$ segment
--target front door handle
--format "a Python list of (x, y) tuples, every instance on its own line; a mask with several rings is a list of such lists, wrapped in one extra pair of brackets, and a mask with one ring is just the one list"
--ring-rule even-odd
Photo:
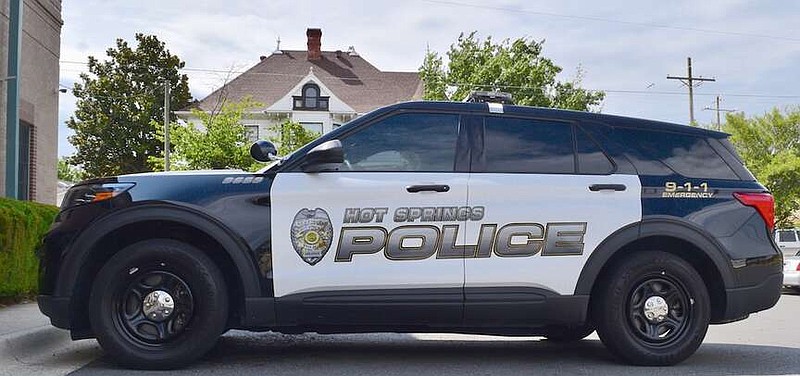
[(410, 193), (417, 193), (425, 191), (442, 192), (448, 192), (450, 189), (449, 185), (433, 184), (429, 184), (425, 185), (411, 185), (406, 187), (406, 190)]
[(602, 190), (625, 191), (627, 187), (623, 184), (593, 184), (589, 186), (589, 190), (593, 192), (602, 191)]

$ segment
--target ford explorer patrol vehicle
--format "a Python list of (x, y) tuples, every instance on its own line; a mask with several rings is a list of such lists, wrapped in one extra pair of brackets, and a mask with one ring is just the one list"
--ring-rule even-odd
[[(438, 332), (541, 336), (553, 341), (576, 341), (596, 330), (608, 350), (623, 362), (640, 365), (671, 365), (690, 357), (702, 342), (709, 324), (729, 323), (773, 306), (779, 298), (782, 281), (782, 257), (773, 240), (773, 198), (745, 168), (724, 133), (678, 125), (598, 114), (487, 103), (410, 102), (384, 107), (352, 121), (255, 173), (228, 171), (135, 174), (85, 181), (71, 188), (41, 250), (39, 307), (56, 327), (69, 329), (74, 339), (97, 338), (103, 349), (122, 366), (159, 369), (185, 366), (207, 352), (225, 330), (236, 329), (289, 333)], [(274, 159), (274, 145), (260, 141), (250, 150), (256, 160)]]

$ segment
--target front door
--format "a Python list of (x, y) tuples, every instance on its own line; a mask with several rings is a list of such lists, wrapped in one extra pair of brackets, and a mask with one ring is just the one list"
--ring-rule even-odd
[(411, 325), (430, 326), (459, 324), (462, 318), (464, 271), (462, 258), (437, 258), (440, 237), (452, 233), (444, 230), (448, 226), (463, 225), (466, 210), (468, 173), (455, 173), (460, 124), (458, 114), (399, 113), (379, 119), (338, 137), (343, 146), (345, 161), (339, 171), (314, 173), (295, 171), (279, 172), (271, 189), (272, 217), (273, 278), (279, 323), (283, 325)]

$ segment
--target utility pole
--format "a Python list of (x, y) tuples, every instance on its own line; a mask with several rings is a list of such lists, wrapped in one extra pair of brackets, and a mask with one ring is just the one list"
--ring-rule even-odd
[(721, 130), (721, 126), (720, 113), (723, 112), (734, 112), (737, 110), (733, 109), (728, 109), (720, 108), (721, 97), (717, 94), (715, 102), (715, 107), (711, 107), (707, 106), (702, 110), (712, 110), (716, 112), (716, 126), (717, 130)]
[(21, 44), (23, 13), (23, 0), (11, 0), (9, 4), (9, 15), (7, 69), (8, 77), (3, 79), (6, 83), (7, 98), (6, 109), (7, 116), (6, 122), (5, 197), (16, 199), (21, 197), (19, 190), (19, 150), (20, 146), (19, 133), (19, 108), (21, 52)]
[(688, 87), (689, 95), (689, 112), (690, 124), (694, 125), (695, 123), (693, 101), (693, 87), (698, 86), (704, 82), (713, 82), (716, 80), (713, 78), (704, 78), (701, 76), (695, 78), (692, 74), (692, 66), (691, 57), (687, 57), (687, 76), (683, 77), (679, 76), (674, 76), (668, 75), (666, 79), (674, 79), (678, 80), (686, 86)]
[(170, 84), (168, 80), (164, 80), (164, 128), (164, 171), (170, 171), (170, 112)]

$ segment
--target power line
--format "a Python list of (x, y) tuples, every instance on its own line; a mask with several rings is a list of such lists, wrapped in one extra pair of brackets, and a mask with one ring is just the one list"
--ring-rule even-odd
[[(585, 89), (594, 92), (599, 92), (623, 94), (669, 95), (685, 95), (685, 92), (669, 91), (641, 90), (611, 89)], [(518, 89), (542, 90), (542, 87), (510, 85), (486, 84), (458, 83), (446, 83), (449, 85), (479, 88)], [(778, 99), (799, 99), (800, 95), (779, 95), (752, 93), (722, 93), (721, 95), (732, 97), (771, 98)], [(194, 72), (224, 73), (237, 74), (245, 73), (247, 71), (233, 71), (220, 69), (206, 68), (183, 68), (180, 70), (188, 70)], [(280, 77), (294, 77), (301, 78), (307, 75), (261, 72), (249, 72), (248, 74), (277, 76)], [(61, 61), (59, 63), (88, 65), (87, 63), (71, 61)], [(717, 94), (697, 93), (693, 94), (697, 96), (713, 96)], [(358, 77), (346, 77), (342, 79), (355, 79)]]
[(440, 0), (421, 0), (424, 2), (445, 5), (467, 7), (493, 10), (517, 13), (524, 13), (559, 18), (573, 19), (587, 21), (612, 23), (655, 28), (678, 30), (723, 35), (740, 36), (757, 38), (781, 40), (795, 42), (800, 42), (800, 38), (761, 34), (719, 30), (678, 26), (663, 24), (620, 20), (589, 16), (582, 16), (536, 11), (525, 9), (516, 9), (504, 7), (463, 3), (454, 1)]
[[(245, 71), (235, 70), (231, 70), (207, 68), (184, 67), (178, 69), (179, 71), (222, 74), (241, 74), (245, 73), (252, 74), (273, 76), (292, 77), (297, 77), (301, 78), (307, 76), (304, 74), (292, 74), (282, 73), (260, 72), (254, 72), (246, 70)], [(89, 63), (73, 61), (58, 61), (62, 64), (70, 64), (87, 66)], [(354, 76), (352, 77), (338, 77), (336, 78), (351, 79), (357, 79), (359, 78)]]
[[(591, 92), (599, 92), (623, 94), (636, 94), (659, 95), (686, 95), (686, 92), (671, 91), (637, 90), (613, 89), (599, 89), (583, 88)], [(455, 86), (461, 86), (474, 88), (505, 89), (536, 90), (543, 90), (543, 87), (511, 85), (485, 84), (461, 83), (446, 83), (446, 85)], [(723, 93), (719, 95), (734, 97), (771, 98), (776, 99), (800, 99), (800, 95), (780, 95), (760, 94), (738, 93)], [(695, 93), (692, 95), (699, 96), (713, 96), (718, 94), (700, 93)]]

